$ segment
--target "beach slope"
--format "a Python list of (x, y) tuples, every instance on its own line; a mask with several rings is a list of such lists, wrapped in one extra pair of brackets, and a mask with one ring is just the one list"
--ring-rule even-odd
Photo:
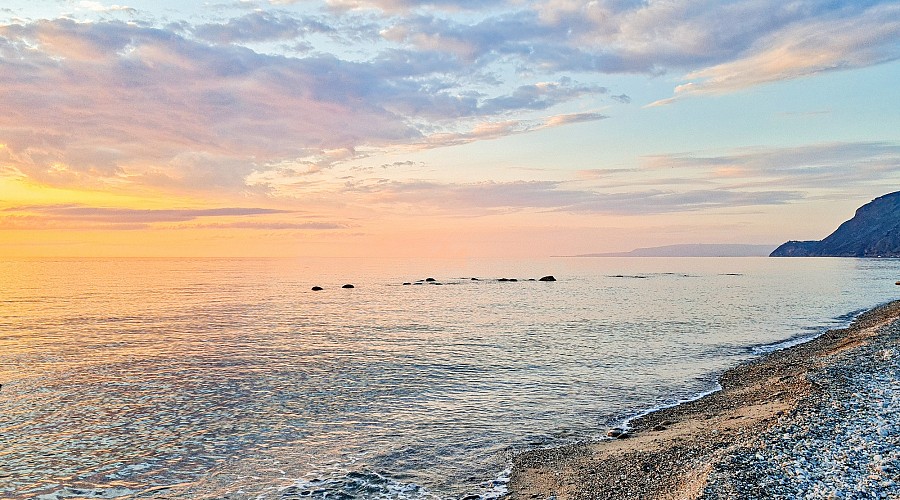
[(681, 499), (837, 497), (900, 498), (900, 337), (900, 300), (860, 315), (849, 328), (831, 330), (812, 341), (768, 354), (725, 372), (720, 379), (721, 390), (694, 401), (654, 412), (630, 421), (629, 437), (526, 452), (515, 458), (507, 499)]

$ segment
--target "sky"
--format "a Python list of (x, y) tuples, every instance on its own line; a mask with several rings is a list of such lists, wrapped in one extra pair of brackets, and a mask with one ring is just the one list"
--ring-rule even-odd
[(894, 1), (656, 0), (334, 0), (136, 1), (31, 0), (0, 3), (0, 256), (160, 256), (533, 257), (619, 251), (681, 243), (777, 244), (790, 239), (822, 239), (872, 198), (900, 189), (900, 3)]

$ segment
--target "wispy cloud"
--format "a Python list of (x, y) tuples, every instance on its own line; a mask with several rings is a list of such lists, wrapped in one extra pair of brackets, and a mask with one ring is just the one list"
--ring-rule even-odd
[(562, 126), (575, 123), (581, 123), (602, 120), (609, 116), (595, 112), (584, 112), (551, 116), (542, 121), (526, 120), (516, 120), (484, 122), (477, 125), (470, 130), (462, 132), (435, 133), (427, 137), (423, 141), (413, 144), (413, 149), (426, 149), (452, 146), (487, 140), (492, 140), (508, 136), (531, 132), (538, 130)]
[[(0, 211), (0, 229), (44, 229), (65, 227), (70, 228), (142, 229), (154, 224), (187, 222), (207, 219), (230, 218), (250, 218), (242, 220), (226, 222), (221, 226), (271, 228), (285, 223), (274, 223), (268, 220), (256, 221), (253, 217), (282, 214), (290, 214), (294, 212), (280, 209), (232, 207), (205, 209), (138, 209), (107, 207), (98, 207), (69, 204), (65, 205), (26, 205), (7, 208)], [(321, 229), (318, 222), (286, 223), (301, 228), (308, 224), (310, 229)]]
[(365, 193), (373, 203), (407, 204), (457, 212), (486, 215), (512, 211), (529, 210), (616, 215), (639, 215), (686, 212), (714, 209), (782, 204), (802, 198), (804, 193), (798, 191), (705, 189), (686, 189), (681, 191), (656, 189), (609, 193), (586, 189), (574, 189), (559, 181), (459, 183), (416, 182), (383, 182), (351, 185), (346, 189), (356, 194)]
[[(758, 185), (775, 185), (797, 189), (844, 189), (863, 184), (876, 183), (895, 178), (900, 174), (900, 145), (886, 142), (863, 142), (859, 143), (831, 143), (779, 148), (743, 148), (721, 155), (705, 155), (701, 153), (684, 153), (644, 157), (643, 167), (650, 170), (669, 171), (674, 168), (694, 171), (731, 182), (734, 186), (747, 187)], [(694, 175), (685, 173), (689, 177)]]
[(297, 223), (289, 222), (271, 222), (249, 221), (238, 221), (240, 222), (217, 223), (182, 224), (174, 227), (178, 229), (241, 229), (264, 230), (305, 230), (324, 231), (331, 230), (346, 229), (351, 226), (343, 224), (324, 222), (301, 222)]
[(110, 5), (105, 5), (100, 2), (88, 0), (81, 0), (76, 3), (76, 8), (89, 11), (101, 13), (116, 12), (125, 12), (135, 14), (137, 10), (130, 7), (116, 4)]
[[(871, 66), (900, 58), (900, 5), (893, 4), (875, 5), (857, 12), (853, 16), (842, 18), (826, 17), (806, 19), (765, 34), (751, 43), (745, 52), (732, 59), (688, 73), (684, 78), (688, 82), (676, 87), (674, 96), (651, 104), (662, 105), (687, 96), (728, 93), (763, 84), (812, 76), (820, 73)], [(849, 11), (858, 10), (850, 6)]]

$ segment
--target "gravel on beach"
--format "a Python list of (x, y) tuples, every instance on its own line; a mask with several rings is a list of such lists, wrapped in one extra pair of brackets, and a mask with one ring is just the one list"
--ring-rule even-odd
[(630, 423), (629, 437), (525, 452), (514, 459), (508, 499), (747, 499), (751, 498), (816, 499), (900, 499), (900, 300), (862, 314), (849, 328), (830, 331), (810, 342), (777, 351), (727, 371), (720, 379), (721, 390), (700, 399), (638, 417)]

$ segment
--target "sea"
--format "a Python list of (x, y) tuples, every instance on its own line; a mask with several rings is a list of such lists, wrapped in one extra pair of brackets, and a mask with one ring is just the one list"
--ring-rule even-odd
[[(209, 499), (495, 499), (506, 493), (511, 457), (525, 450), (603, 438), (605, 431), (649, 410), (675, 404), (717, 389), (717, 375), (736, 364), (846, 325), (861, 311), (900, 298), (900, 260), (808, 258), (551, 258), (527, 260), (277, 259), (6, 259), (0, 267), (0, 499), (99, 499), (122, 498)], [(557, 281), (538, 281), (549, 274)]]

